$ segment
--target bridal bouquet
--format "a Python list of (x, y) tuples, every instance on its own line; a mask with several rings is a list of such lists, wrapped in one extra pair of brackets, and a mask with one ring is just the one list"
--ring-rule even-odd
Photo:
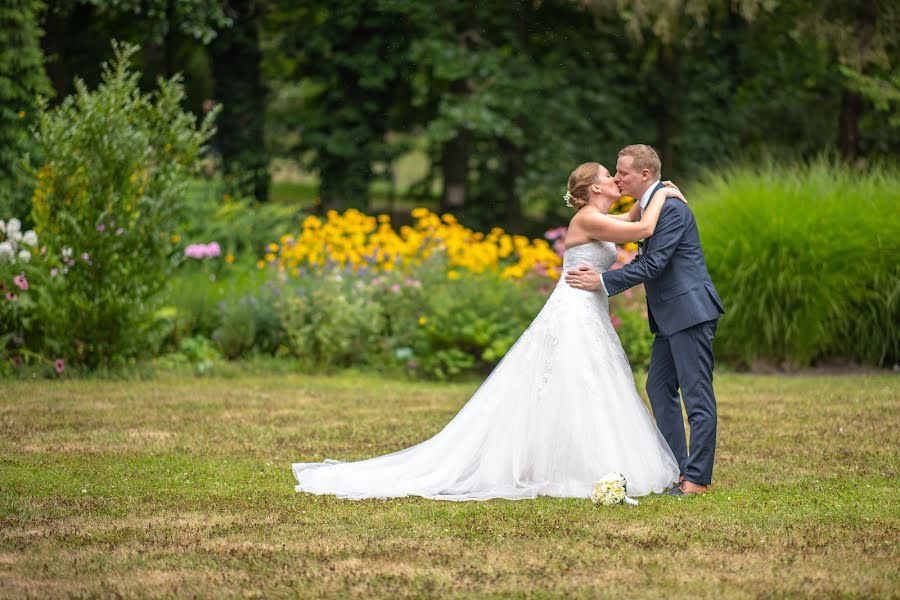
[(594, 504), (600, 504), (606, 506), (610, 506), (623, 503), (628, 504), (637, 504), (637, 501), (627, 497), (627, 483), (624, 475), (617, 473), (609, 473), (596, 482), (594, 490), (590, 498)]

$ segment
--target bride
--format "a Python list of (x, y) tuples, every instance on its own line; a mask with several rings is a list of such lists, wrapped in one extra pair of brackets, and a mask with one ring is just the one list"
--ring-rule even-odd
[[(412, 447), (375, 458), (353, 462), (293, 463), (297, 491), (354, 499), (416, 496), (444, 500), (524, 499), (545, 496), (589, 498), (597, 479), (612, 471), (624, 474), (630, 497), (662, 492), (679, 480), (678, 464), (636, 391), (631, 369), (609, 317), (607, 296), (569, 287), (562, 276), (539, 314), (458, 414), (437, 435)], [(652, 235), (666, 197), (684, 198), (675, 187), (662, 188), (654, 194), (640, 221), (631, 222), (628, 215), (608, 216), (608, 210), (621, 194), (609, 171), (598, 163), (584, 163), (569, 176), (566, 201), (577, 209), (568, 229), (562, 272), (585, 263), (604, 273), (617, 259), (615, 244), (633, 241)]]

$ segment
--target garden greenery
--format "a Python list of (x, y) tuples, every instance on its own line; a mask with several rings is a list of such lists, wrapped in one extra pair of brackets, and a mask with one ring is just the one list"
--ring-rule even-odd
[(73, 362), (93, 366), (114, 362), (147, 351), (153, 328), (154, 299), (175, 267), (173, 233), (185, 217), (181, 202), (205, 144), (213, 132), (214, 110), (198, 126), (194, 116), (180, 107), (184, 94), (180, 77), (158, 80), (158, 89), (151, 94), (142, 93), (138, 87), (139, 73), (129, 70), (129, 61), (139, 48), (113, 42), (114, 60), (104, 65), (102, 81), (96, 90), (89, 90), (83, 82), (76, 81), (76, 92), (55, 108), (41, 107), (36, 140), (45, 161), (34, 166), (37, 185), (33, 196), (32, 217), (48, 253), (61, 261), (52, 311), (47, 311), (40, 325), (49, 344), (70, 357)]
[(749, 365), (758, 360), (804, 367), (823, 359), (842, 358), (866, 364), (890, 366), (900, 360), (900, 263), (896, 262), (900, 252), (900, 213), (897, 208), (900, 173), (886, 166), (860, 172), (825, 157), (805, 165), (768, 163), (710, 174), (690, 195), (700, 228), (708, 268), (728, 311), (722, 319), (716, 341), (717, 356), (732, 363)]

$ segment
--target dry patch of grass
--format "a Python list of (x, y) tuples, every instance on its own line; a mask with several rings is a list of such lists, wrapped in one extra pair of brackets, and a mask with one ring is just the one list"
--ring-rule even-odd
[(896, 596), (900, 593), (900, 503), (896, 492), (900, 459), (900, 380), (892, 376), (797, 378), (725, 375), (717, 380), (720, 413), (718, 460), (711, 494), (683, 500), (649, 496), (637, 507), (598, 509), (585, 500), (542, 498), (532, 501), (438, 502), (415, 498), (354, 502), (294, 493), (290, 463), (331, 458), (350, 460), (397, 450), (436, 434), (468, 398), (478, 384), (432, 385), (347, 375), (331, 377), (286, 376), (117, 382), (82, 381), (5, 383), (0, 398), (0, 597), (122, 596), (407, 597), (457, 596), (625, 597)]

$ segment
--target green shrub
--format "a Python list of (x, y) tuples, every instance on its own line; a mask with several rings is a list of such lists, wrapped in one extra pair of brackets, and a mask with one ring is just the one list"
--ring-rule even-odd
[(900, 360), (900, 303), (900, 262), (900, 212), (897, 207), (900, 173), (892, 167), (860, 171), (824, 158), (805, 165), (762, 164), (756, 167), (740, 167), (709, 175), (689, 194), (700, 229), (709, 271), (728, 311), (721, 321), (716, 342), (717, 356), (743, 365), (759, 360), (805, 366), (818, 360), (836, 357), (869, 364), (889, 366)]
[(362, 280), (348, 278), (335, 271), (321, 276), (297, 281), (283, 287), (277, 305), (290, 350), (306, 368), (325, 369), (355, 365), (381, 365), (386, 359), (385, 344), (382, 335), (384, 328), (384, 315), (382, 307), (373, 298), (373, 289)]
[(53, 253), (72, 252), (62, 290), (53, 300), (54, 321), (49, 336), (68, 345), (73, 360), (91, 367), (112, 363), (145, 351), (153, 331), (156, 296), (179, 258), (171, 237), (183, 214), (182, 200), (204, 145), (212, 131), (213, 110), (198, 128), (192, 115), (179, 108), (184, 95), (180, 79), (159, 80), (157, 92), (143, 95), (138, 88), (139, 73), (131, 72), (127, 66), (137, 47), (113, 43), (115, 61), (104, 65), (101, 85), (91, 92), (82, 81), (76, 81), (76, 93), (54, 108), (41, 107), (36, 138), (46, 162), (35, 167), (38, 184), (33, 197), (32, 215), (36, 229)]
[(653, 340), (653, 335), (649, 329), (645, 295), (642, 285), (610, 299), (611, 313), (611, 318), (632, 369), (648, 369)]
[(273, 203), (259, 203), (250, 198), (234, 198), (225, 192), (226, 187), (219, 177), (209, 180), (194, 180), (186, 192), (183, 200), (186, 212), (191, 217), (180, 226), (178, 233), (184, 243), (218, 241), (224, 254), (239, 257), (249, 254), (260, 255), (272, 240), (298, 228), (302, 213), (296, 206)]
[[(419, 274), (423, 284), (422, 302), (417, 311), (407, 316), (407, 321), (417, 328), (417, 334), (411, 344), (423, 375), (433, 378), (443, 379), (477, 367), (488, 367), (498, 363), (539, 312), (546, 299), (546, 294), (540, 293), (530, 281), (503, 279), (495, 274), (464, 274), (454, 280), (447, 279), (444, 268), (430, 269), (426, 266)], [(425, 324), (418, 325), (422, 318)]]

